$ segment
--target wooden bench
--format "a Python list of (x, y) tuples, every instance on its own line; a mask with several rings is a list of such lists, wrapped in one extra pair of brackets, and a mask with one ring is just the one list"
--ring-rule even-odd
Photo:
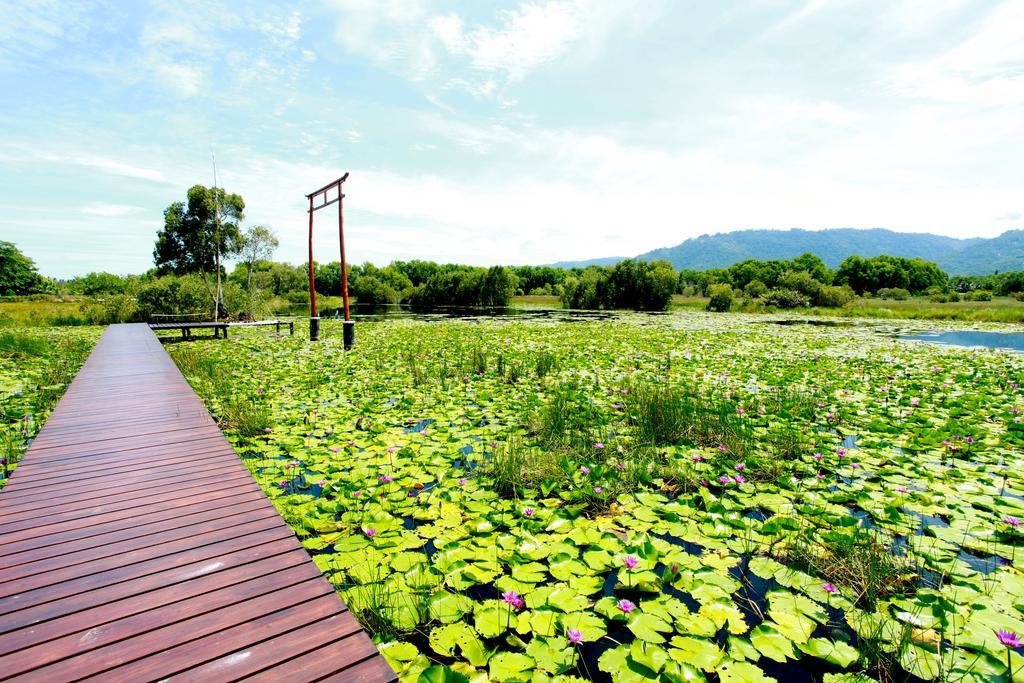
[(172, 322), (150, 323), (149, 328), (154, 331), (165, 330), (181, 330), (183, 340), (192, 338), (192, 331), (199, 329), (213, 329), (215, 338), (219, 337), (222, 332), (225, 339), (228, 337), (228, 327), (247, 327), (274, 326), (279, 334), (282, 326), (287, 325), (291, 335), (294, 335), (294, 321), (286, 320), (267, 320), (265, 321), (239, 322), (229, 322), (225, 321), (215, 322)]
[(264, 321), (238, 322), (234, 323), (230, 323), (230, 327), (242, 327), (275, 326), (277, 332), (280, 333), (281, 328), (283, 325), (287, 325), (292, 336), (294, 335), (294, 320), (266, 320)]
[(192, 330), (213, 328), (215, 338), (219, 337), (221, 330), (226, 339), (228, 335), (227, 329), (231, 324), (225, 321), (223, 322), (183, 322), (149, 323), (150, 329), (155, 331), (162, 330), (172, 330), (177, 329), (181, 330), (183, 339), (188, 339), (192, 337)]

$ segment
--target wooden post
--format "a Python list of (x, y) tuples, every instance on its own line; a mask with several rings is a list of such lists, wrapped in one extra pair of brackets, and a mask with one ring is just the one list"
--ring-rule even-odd
[(316, 299), (315, 290), (314, 274), (313, 251), (313, 244), (312, 240), (313, 232), (313, 197), (310, 195), (309, 222), (308, 262), (309, 278), (310, 306), (310, 317), (313, 318), (317, 317)]
[(343, 200), (342, 185), (338, 184), (338, 206), (339, 228), (340, 258), (341, 281), (344, 315), (344, 320), (347, 321), (351, 320), (350, 314), (347, 278), (347, 267), (345, 249), (343, 223)]

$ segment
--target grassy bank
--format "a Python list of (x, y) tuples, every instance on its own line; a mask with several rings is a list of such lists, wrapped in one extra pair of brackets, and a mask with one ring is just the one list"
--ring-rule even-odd
[(100, 328), (90, 327), (61, 328), (55, 327), (14, 328), (0, 328), (0, 487), (4, 483), (45, 421), (88, 355), (100, 334)]

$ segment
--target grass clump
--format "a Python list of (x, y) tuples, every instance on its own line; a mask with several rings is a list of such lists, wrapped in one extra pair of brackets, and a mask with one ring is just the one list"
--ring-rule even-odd
[(641, 446), (659, 446), (686, 443), (702, 447), (723, 446), (736, 457), (745, 457), (752, 449), (753, 435), (749, 424), (740, 417), (732, 404), (707, 392), (692, 387), (652, 382), (635, 385), (629, 389), (627, 403), (635, 441)]
[(831, 583), (852, 588), (852, 595), (848, 596), (856, 605), (873, 610), (881, 600), (913, 591), (918, 578), (917, 568), (906, 555), (894, 552), (891, 540), (886, 534), (856, 525), (848, 530), (833, 529), (821, 535), (819, 540), (800, 536), (787, 548), (782, 559), (791, 565), (822, 577)]
[(20, 358), (35, 357), (46, 355), (50, 351), (51, 347), (49, 343), (41, 337), (14, 331), (0, 332), (0, 355), (8, 357)]
[(511, 438), (494, 451), (491, 459), (481, 468), (482, 473), (492, 478), (495, 491), (503, 496), (514, 497), (521, 495), (524, 489), (533, 488), (539, 489), (552, 488), (566, 478), (566, 467), (560, 454), (540, 448), (530, 446), (518, 438)]
[(253, 437), (265, 433), (266, 429), (271, 427), (273, 423), (273, 411), (270, 405), (265, 401), (250, 397), (238, 396), (231, 396), (221, 406), (218, 415), (218, 420), (223, 427), (237, 430), (242, 436)]

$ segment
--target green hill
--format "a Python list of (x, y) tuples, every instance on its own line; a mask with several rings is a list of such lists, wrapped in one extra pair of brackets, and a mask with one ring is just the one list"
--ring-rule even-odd
[[(960, 239), (926, 233), (902, 233), (884, 229), (834, 229), (817, 231), (792, 229), (788, 230), (746, 230), (691, 238), (675, 246), (653, 250), (635, 257), (641, 260), (667, 260), (677, 269), (701, 270), (726, 267), (746, 259), (791, 259), (805, 252), (813, 252), (833, 269), (849, 255), (873, 256), (884, 254), (907, 257), (918, 257), (935, 262), (949, 274), (990, 274), (995, 271), (1024, 270), (1024, 230), (1012, 230), (992, 239), (976, 238)], [(562, 262), (556, 265), (564, 267), (613, 264), (623, 259), (614, 257), (586, 261)]]

